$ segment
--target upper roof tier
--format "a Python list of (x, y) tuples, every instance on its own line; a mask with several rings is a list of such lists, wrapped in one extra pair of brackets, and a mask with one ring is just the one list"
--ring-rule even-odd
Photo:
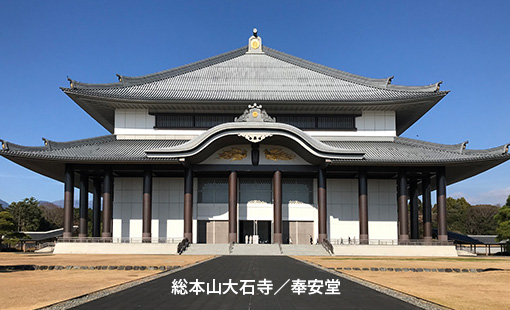
[[(367, 110), (415, 110), (403, 114), (400, 129), (397, 123), (397, 131), (403, 132), (449, 92), (438, 90), (441, 82), (425, 86), (403, 86), (391, 84), (392, 78), (376, 79), (367, 78), (324, 66), (263, 46), (260, 37), (252, 35), (247, 46), (213, 57), (183, 66), (139, 77), (118, 76), (120, 82), (107, 84), (93, 84), (83, 83), (70, 79), (70, 88), (61, 88), (65, 92), (93, 117), (109, 130), (113, 131), (113, 109), (118, 108), (128, 108), (187, 112), (200, 110), (204, 112), (238, 112), (243, 110), (247, 103), (259, 102), (268, 107), (274, 106), (286, 113), (299, 107), (304, 113), (341, 112)], [(216, 103), (211, 107), (210, 102)]]

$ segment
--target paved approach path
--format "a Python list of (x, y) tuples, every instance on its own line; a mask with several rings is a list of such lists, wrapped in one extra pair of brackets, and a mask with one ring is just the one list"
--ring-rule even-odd
[[(415, 306), (347, 280), (325, 271), (289, 257), (265, 256), (223, 256), (183, 270), (96, 300), (79, 306), (75, 309), (206, 309), (220, 310), (225, 309), (370, 309), (420, 309)], [(217, 283), (227, 283), (230, 279), (240, 285), (234, 287), (238, 294), (229, 293), (222, 295), (201, 293), (197, 295), (193, 293), (182, 296), (172, 294), (172, 281), (186, 278), (188, 282), (198, 280), (212, 285), (213, 278)], [(340, 280), (340, 295), (311, 295), (307, 293), (299, 295), (291, 291), (291, 282), (296, 279), (309, 280), (317, 279), (321, 280), (336, 279)], [(255, 283), (255, 295), (243, 295), (239, 290), (242, 284), (240, 280), (263, 280), (264, 278), (272, 281), (273, 289), (268, 296), (258, 291)], [(289, 279), (291, 280), (275, 295), (273, 294)], [(223, 291), (227, 286), (221, 286)], [(324, 286), (320, 291), (325, 292)]]

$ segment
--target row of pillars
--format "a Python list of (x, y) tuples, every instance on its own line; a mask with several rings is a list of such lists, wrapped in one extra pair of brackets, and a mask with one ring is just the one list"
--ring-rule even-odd
[[(408, 179), (405, 169), (400, 169), (397, 177), (398, 227), (398, 240), (404, 243), (410, 239), (418, 239), (418, 179), (410, 179), (408, 196)], [(100, 198), (102, 192), (103, 202), (103, 231), (101, 237), (106, 238), (112, 238), (113, 194), (113, 177), (111, 169), (107, 168), (104, 172), (102, 182), (100, 178), (93, 178), (93, 224), (92, 233), (93, 237), (99, 237), (100, 231)], [(359, 239), (361, 244), (368, 243), (369, 238), (368, 225), (368, 190), (366, 170), (360, 169), (358, 176), (359, 206)], [(438, 237), (438, 241), (447, 241), (446, 210), (446, 185), (445, 170), (442, 166), (436, 171)], [(145, 241), (149, 241), (151, 237), (152, 199), (152, 169), (146, 165), (143, 174), (143, 205), (142, 210), (143, 225), (142, 237)], [(274, 212), (273, 225), (273, 237), (274, 243), (282, 243), (282, 171), (275, 171), (273, 177), (273, 205)], [(64, 210), (65, 214), (64, 227), (64, 238), (72, 236), (74, 194), (74, 170), (72, 165), (66, 165), (65, 180)], [(318, 238), (320, 243), (327, 238), (327, 227), (326, 174), (323, 169), (318, 169)], [(192, 239), (193, 181), (193, 170), (186, 167), (184, 178), (184, 238)], [(422, 186), (423, 222), (424, 242), (432, 242), (431, 184), (429, 174), (423, 174), (421, 178)], [(228, 195), (229, 225), (229, 242), (237, 242), (237, 194), (237, 171), (232, 171), (229, 176)], [(79, 237), (87, 237), (89, 177), (82, 173), (80, 177), (80, 196)], [(408, 220), (408, 197), (410, 201), (411, 232), (409, 235)]]
[[(93, 178), (93, 187), (92, 189), (93, 197), (92, 237), (97, 237), (101, 236), (107, 238), (112, 238), (113, 214), (113, 177), (111, 169), (105, 169), (102, 179), (98, 177)], [(65, 168), (64, 185), (64, 230), (63, 237), (68, 238), (72, 237), (73, 228), (74, 198), (74, 170), (73, 166), (68, 164)], [(88, 236), (88, 208), (89, 176), (83, 173), (80, 176), (79, 219), (79, 232), (78, 236), (83, 238)], [(101, 195), (103, 199), (103, 231), (101, 235), (101, 222), (100, 213)]]
[[(400, 169), (397, 176), (397, 194), (398, 216), (398, 236), (399, 242), (405, 243), (411, 239), (415, 240), (419, 239), (418, 214), (418, 179), (414, 178), (408, 182), (408, 177), (405, 169)], [(446, 208), (446, 184), (445, 167), (439, 167), (436, 172), (437, 213), (438, 233), (438, 241), (445, 242), (448, 240), (447, 233)], [(367, 176), (365, 170), (360, 170), (358, 179), (359, 201), (359, 219), (360, 243), (364, 244), (368, 243), (368, 195)], [(421, 176), (422, 190), (423, 226), (423, 238), (425, 243), (432, 243), (432, 218), (431, 195), (431, 178), (430, 174), (425, 173)], [(410, 232), (409, 234), (408, 199), (410, 207)]]

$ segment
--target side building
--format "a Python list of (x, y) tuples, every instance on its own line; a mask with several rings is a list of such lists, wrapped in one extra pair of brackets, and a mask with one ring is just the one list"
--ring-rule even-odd
[[(372, 240), (407, 242), (418, 239), (426, 243), (447, 242), (446, 201), (446, 185), (469, 178), (509, 160), (508, 144), (485, 150), (468, 150), (465, 143), (444, 145), (399, 137), (402, 133), (425, 114), (449, 92), (439, 90), (440, 83), (423, 86), (403, 86), (391, 84), (392, 78), (371, 79), (327, 67), (263, 46), (261, 38), (254, 32), (246, 47), (180, 67), (139, 77), (118, 76), (119, 82), (108, 84), (88, 84), (70, 80), (70, 87), (61, 89), (112, 135), (68, 142), (56, 142), (44, 138), (44, 147), (26, 147), (3, 141), (0, 155), (27, 168), (65, 183), (65, 238), (72, 237), (74, 187), (80, 187), (80, 238), (87, 237), (88, 192), (94, 193), (93, 236), (116, 242), (139, 240), (150, 242), (170, 242), (187, 238), (194, 243), (244, 243), (249, 239), (262, 243), (285, 243), (306, 244), (327, 239), (334, 243), (352, 242), (367, 243)], [(437, 196), (438, 241), (433, 241), (431, 194), (435, 189)], [(423, 235), (419, 235), (418, 218), (418, 195), (423, 200)], [(104, 215), (100, 220), (101, 202)]]

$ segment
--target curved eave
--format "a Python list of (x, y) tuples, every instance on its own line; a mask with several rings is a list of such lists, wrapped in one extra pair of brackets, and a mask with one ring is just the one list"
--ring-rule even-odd
[[(66, 163), (79, 164), (95, 165), (110, 164), (122, 165), (141, 164), (178, 164), (178, 159), (168, 158), (164, 161), (156, 159), (150, 159), (145, 156), (128, 156), (131, 148), (130, 145), (118, 145), (127, 143), (123, 140), (116, 140), (116, 136), (111, 135), (66, 142), (57, 142), (42, 138), (45, 145), (40, 147), (27, 146), (23, 146), (2, 140), (0, 140), (2, 147), (0, 150), (0, 155), (11, 161), (40, 174), (59, 181), (63, 181), (65, 166)], [(108, 154), (104, 153), (102, 147), (114, 144), (115, 147)], [(171, 144), (177, 144), (185, 142), (181, 140), (172, 140)], [(160, 141), (154, 141), (155, 145), (161, 143)]]
[[(248, 122), (223, 124), (213, 128), (193, 140), (117, 140), (115, 136), (106, 136), (67, 142), (56, 142), (45, 139), (45, 147), (27, 147), (0, 140), (2, 147), (0, 155), (28, 169), (62, 182), (65, 163), (97, 165), (106, 164), (126, 165), (149, 164), (178, 164), (181, 157), (196, 157), (206, 149), (214, 149), (211, 144), (221, 147), (232, 141), (229, 137), (237, 137), (235, 142), (250, 143), (244, 138), (238, 137), (238, 133), (263, 134), (274, 134), (266, 140), (281, 145), (286, 141), (304, 157), (315, 159), (315, 164), (330, 158), (332, 166), (337, 165), (356, 167), (399, 167), (404, 166), (413, 167), (446, 167), (448, 185), (484, 172), (510, 159), (509, 144), (485, 150), (476, 150), (464, 149), (467, 142), (451, 145), (445, 145), (398, 137), (391, 141), (329, 141), (321, 142), (290, 125), (274, 123), (255, 123)], [(279, 141), (274, 137), (280, 137)]]
[[(238, 123), (229, 123), (223, 124), (213, 127), (194, 139), (176, 147), (161, 149), (150, 149), (145, 151), (149, 158), (163, 158), (167, 157), (190, 158), (194, 157), (201, 153), (206, 149), (226, 138), (232, 137), (257, 136), (263, 136), (269, 140), (278, 137), (290, 141), (300, 149), (302, 154), (306, 157), (310, 156), (322, 160), (329, 160), (333, 159), (342, 160), (362, 160), (364, 152), (331, 147), (310, 136), (299, 129), (291, 125), (279, 123), (249, 122), (240, 122)], [(250, 143), (250, 142), (244, 139), (244, 143)]]

